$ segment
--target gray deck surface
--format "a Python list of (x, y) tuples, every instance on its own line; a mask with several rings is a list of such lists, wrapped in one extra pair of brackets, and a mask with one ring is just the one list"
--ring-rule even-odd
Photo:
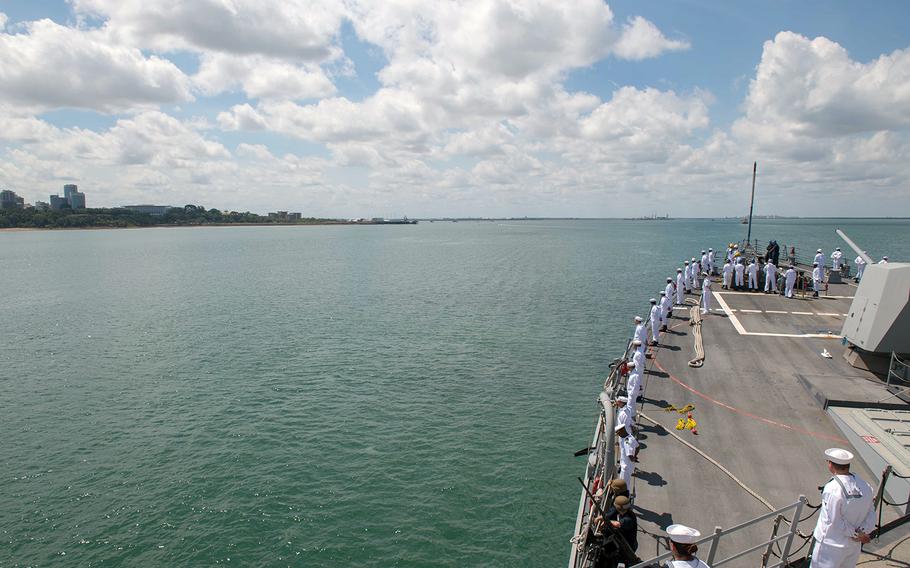
[[(817, 394), (835, 385), (837, 398), (852, 396), (862, 400), (876, 400), (888, 395), (870, 373), (851, 368), (842, 357), (844, 349), (839, 338), (813, 337), (839, 334), (855, 288), (849, 285), (831, 285), (830, 297), (793, 299), (759, 293), (729, 293), (713, 286), (731, 312), (726, 315), (715, 298), (714, 313), (704, 316), (703, 333), (706, 358), (702, 368), (692, 368), (686, 363), (695, 356), (687, 309), (675, 308), (670, 331), (663, 334), (644, 375), (644, 400), (639, 410), (715, 459), (746, 485), (777, 507), (791, 504), (803, 493), (814, 506), (821, 501), (818, 487), (830, 479), (822, 452), (831, 446), (853, 448), (822, 407)], [(634, 483), (635, 505), (643, 531), (658, 534), (671, 523), (684, 523), (709, 534), (716, 525), (729, 527), (768, 512), (766, 507), (705, 458), (639, 417), (642, 445)], [(771, 522), (729, 538), (716, 557), (716, 561), (770, 536)], [(910, 529), (902, 527), (876, 545), (867, 545), (868, 551), (895, 548), (892, 557), (910, 561)], [(669, 403), (679, 408), (693, 403), (698, 434), (674, 430), (680, 414), (663, 410)], [(639, 554), (643, 559), (665, 551), (655, 538), (647, 534), (639, 536)], [(853, 471), (875, 487), (880, 472), (870, 472), (863, 464), (854, 462)], [(759, 566), (759, 551), (729, 565)], [(865, 554), (863, 559), (881, 565), (910, 566), (904, 562), (881, 561)], [(802, 533), (810, 534), (818, 516), (813, 516), (801, 525)], [(828, 360), (819, 354), (825, 349), (834, 356)], [(844, 385), (844, 377), (852, 378), (852, 388)], [(803, 545), (797, 538), (792, 549)], [(815, 384), (815, 394), (806, 385)], [(893, 510), (885, 518), (898, 516)]]

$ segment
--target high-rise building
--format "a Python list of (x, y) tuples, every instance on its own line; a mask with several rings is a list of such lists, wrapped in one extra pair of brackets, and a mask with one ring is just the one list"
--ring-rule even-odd
[(24, 198), (19, 197), (16, 193), (10, 190), (0, 191), (0, 209), (20, 209), (24, 208)]
[(34, 204), (34, 209), (44, 211), (49, 210), (50, 206), (48, 202), (36, 201)]
[(76, 208), (72, 206), (72, 194), (78, 192), (78, 186), (75, 184), (66, 184), (63, 186), (64, 192), (64, 197), (67, 203), (71, 205), (71, 207)]
[(70, 194), (69, 202), (72, 209), (82, 209), (86, 208), (85, 194), (81, 192), (75, 191)]
[(49, 199), (50, 201), (50, 210), (62, 210), (64, 205), (69, 205), (66, 198), (60, 196), (55, 194), (56, 195), (50, 195)]

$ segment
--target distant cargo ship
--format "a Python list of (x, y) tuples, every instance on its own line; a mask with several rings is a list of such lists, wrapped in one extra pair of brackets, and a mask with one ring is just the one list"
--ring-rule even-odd
[(372, 218), (371, 221), (372, 224), (412, 224), (416, 225), (418, 222), (417, 220), (409, 219), (405, 215), (405, 217), (398, 219)]

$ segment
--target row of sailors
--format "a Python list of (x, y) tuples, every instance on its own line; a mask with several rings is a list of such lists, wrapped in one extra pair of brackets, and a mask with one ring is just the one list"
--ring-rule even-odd
[[(825, 452), (829, 471), (834, 475), (824, 488), (819, 518), (813, 535), (816, 541), (812, 556), (812, 568), (844, 568), (855, 567), (863, 543), (870, 542), (869, 533), (874, 529), (874, 509), (872, 505), (872, 490), (864, 481), (849, 472), (849, 464), (854, 455), (847, 450), (832, 448)], [(641, 389), (646, 357), (647, 329), (641, 317), (634, 317), (636, 326), (631, 345), (631, 357), (626, 363), (628, 374), (626, 385), (627, 395), (615, 399), (616, 415), (614, 430), (619, 448), (619, 473), (610, 485), (614, 501), (608, 512), (606, 521), (623, 534), (633, 550), (637, 548), (637, 521), (632, 510), (629, 491), (640, 445), (634, 434), (636, 408)], [(695, 557), (698, 548), (694, 544), (702, 536), (697, 530), (681, 525), (671, 525), (666, 530), (674, 560), (667, 564), (667, 568), (708, 568), (707, 564)], [(685, 281), (675, 283), (669, 277), (660, 303), (651, 299), (651, 345), (657, 345), (660, 330), (666, 330), (672, 307), (671, 299), (675, 294), (678, 305), (683, 302), (679, 290), (684, 289)], [(710, 309), (710, 272), (703, 272), (702, 313)], [(795, 270), (792, 265), (786, 275), (788, 297), (792, 297)], [(823, 276), (823, 268), (815, 262), (813, 278), (817, 283)], [(766, 290), (770, 281), (775, 283), (773, 267), (769, 278), (766, 264)]]
[[(846, 266), (847, 262), (843, 260), (843, 253), (839, 247), (831, 254), (832, 270), (837, 271), (841, 270), (842, 266)], [(856, 279), (861, 279), (867, 263), (859, 254), (854, 261), (857, 270)], [(813, 262), (824, 270), (826, 267), (826, 258), (821, 248), (817, 249)], [(888, 256), (882, 256), (881, 260), (876, 264), (888, 264)]]
[[(760, 267), (753, 258), (746, 267), (739, 258), (734, 264), (727, 262), (722, 269), (722, 289), (747, 289), (751, 291), (759, 291), (758, 277), (760, 273), (764, 276), (764, 293), (780, 294), (780, 290), (778, 282), (778, 267), (770, 260)], [(783, 274), (784, 288), (784, 295), (788, 298), (792, 298), (798, 274), (795, 265), (791, 264)], [(824, 267), (816, 262), (813, 266), (812, 277), (814, 296), (817, 297), (819, 292), (823, 287), (825, 279)], [(748, 278), (748, 285), (744, 284), (746, 274)]]

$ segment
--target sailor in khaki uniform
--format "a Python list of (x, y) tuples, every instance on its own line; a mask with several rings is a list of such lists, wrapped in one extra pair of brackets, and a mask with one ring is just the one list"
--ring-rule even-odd
[(824, 487), (818, 521), (813, 533), (816, 543), (812, 555), (811, 568), (854, 568), (861, 552), (861, 545), (870, 541), (869, 533), (875, 528), (875, 519), (873, 503), (873, 491), (863, 480), (850, 473), (849, 465), (854, 456), (851, 452), (838, 448), (832, 448), (825, 451), (828, 467), (833, 477)]
[(667, 527), (666, 532), (669, 538), (673, 560), (667, 562), (666, 568), (711, 568), (705, 563), (694, 556), (697, 551), (697, 547), (694, 543), (700, 539), (702, 535), (698, 530), (679, 524), (674, 524)]

